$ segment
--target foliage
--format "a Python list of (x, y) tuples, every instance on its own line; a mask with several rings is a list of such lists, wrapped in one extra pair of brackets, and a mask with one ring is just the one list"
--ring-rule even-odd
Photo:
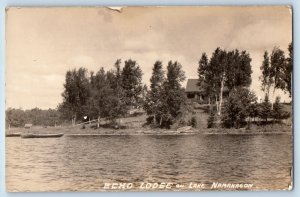
[(181, 86), (181, 82), (185, 79), (185, 74), (180, 63), (176, 61), (174, 62), (170, 61), (168, 62), (167, 71), (167, 77), (164, 83), (163, 82), (163, 87), (162, 92), (160, 98), (162, 104), (161, 105), (160, 111), (158, 113), (158, 117), (160, 117), (160, 124), (162, 127), (166, 127), (168, 128), (172, 124), (178, 119), (182, 117), (186, 111), (186, 96), (184, 90)]
[(260, 105), (260, 107), (259, 118), (263, 119), (266, 123), (267, 121), (269, 120), (267, 119), (272, 117), (272, 104), (270, 103), (268, 95), (266, 93), (264, 100)]
[(260, 112), (260, 107), (258, 103), (257, 102), (256, 100), (254, 103), (251, 103), (248, 109), (249, 111), (248, 110), (249, 114), (249, 117), (254, 118), (254, 119), (259, 116)]
[(265, 51), (264, 55), (264, 59), (261, 67), (260, 68), (262, 72), (262, 76), (260, 76), (260, 79), (262, 83), (262, 89), (269, 97), (269, 94), (270, 88), (273, 83), (273, 78), (270, 77), (270, 74), (271, 70), (269, 56), (267, 51)]
[[(100, 117), (109, 119), (113, 121), (126, 113), (127, 109), (125, 105), (125, 95), (123, 90), (119, 84), (121, 79), (120, 78), (120, 73), (119, 65), (120, 61), (118, 60), (115, 65), (116, 67), (116, 71), (109, 71), (105, 73), (104, 69), (100, 67), (100, 69), (95, 76), (91, 77), (91, 83), (92, 95), (91, 99), (94, 104), (91, 112), (94, 118)], [(97, 113), (93, 113), (93, 109), (95, 112)]]
[(280, 120), (288, 118), (290, 115), (290, 113), (289, 113), (285, 111), (284, 112), (284, 108), (283, 106), (280, 102), (280, 97), (276, 97), (276, 98), (275, 102), (273, 106), (272, 117), (276, 120)]
[(141, 70), (137, 64), (136, 61), (130, 60), (125, 61), (125, 65), (123, 69), (121, 69), (121, 61), (119, 58), (115, 64), (115, 70), (106, 71), (101, 67), (97, 73), (91, 72), (89, 77), (87, 77), (87, 71), (85, 68), (75, 69), (67, 72), (64, 86), (63, 101), (59, 106), (59, 110), (65, 119), (72, 118), (72, 123), (75, 124), (76, 119), (86, 115), (93, 119), (98, 118), (106, 118), (116, 123), (116, 119), (122, 117), (127, 113), (129, 106), (138, 106), (141, 102), (141, 95), (143, 91), (143, 87), (141, 83), (142, 78), (142, 74)]
[(198, 72), (199, 80), (199, 85), (203, 88), (206, 95), (208, 95), (209, 99), (215, 100), (219, 102), (217, 110), (219, 115), (221, 114), (222, 105), (223, 99), (223, 93), (226, 88), (228, 92), (237, 88), (242, 87), (246, 87), (250, 86), (251, 82), (251, 72), (252, 74), (251, 65), (251, 59), (248, 53), (245, 51), (240, 52), (237, 49), (232, 51), (228, 51), (217, 48), (213, 53), (208, 63), (207, 58), (205, 52), (202, 56), (199, 62)]
[(150, 79), (150, 90), (148, 91), (147, 92), (144, 104), (144, 106), (143, 106), (148, 115), (154, 115), (154, 117), (159, 113), (160, 109), (162, 106), (161, 99), (160, 97), (162, 93), (162, 86), (164, 82), (165, 79), (164, 74), (162, 63), (163, 62), (157, 61), (156, 61), (152, 70), (152, 75)]
[(280, 49), (278, 47), (274, 47), (270, 59), (271, 67), (270, 74), (270, 78), (273, 78), (274, 84), (273, 83), (274, 88), (273, 92), (275, 92), (275, 89), (280, 89), (284, 90), (285, 88), (284, 75), (285, 59), (284, 52)]
[(215, 111), (212, 109), (210, 109), (208, 121), (207, 119), (207, 128), (213, 128), (215, 124)]
[(247, 88), (239, 88), (231, 91), (229, 95), (228, 99), (225, 105), (225, 108), (222, 120), (224, 126), (229, 128), (231, 127), (240, 128), (241, 125), (245, 122), (246, 118), (250, 115), (249, 110), (250, 106), (251, 108), (251, 103), (255, 102), (256, 98), (254, 93), (249, 91)]
[(251, 66), (251, 60), (250, 55), (246, 51), (242, 51), (240, 52), (236, 49), (237, 50), (227, 52), (226, 57), (227, 55), (225, 62), (227, 63), (226, 80), (225, 86), (227, 87), (229, 92), (237, 88), (242, 87), (249, 87), (252, 81), (251, 78), (252, 71)]
[(190, 121), (190, 125), (194, 128), (198, 127), (197, 126), (197, 121), (196, 117), (193, 116)]
[(199, 60), (198, 65), (199, 65), (198, 68), (198, 75), (199, 79), (198, 77), (199, 82), (198, 85), (203, 87), (205, 89), (210, 87), (206, 84), (205, 85), (205, 81), (208, 76), (208, 58), (206, 54), (207, 53), (202, 53), (201, 59)]
[[(154, 122), (161, 127), (168, 128), (174, 123), (178, 121), (185, 113), (187, 108), (186, 103), (186, 96), (184, 90), (181, 86), (181, 82), (185, 79), (185, 75), (182, 69), (181, 64), (176, 61), (174, 62), (170, 61), (168, 62), (166, 78), (165, 78), (163, 69), (161, 61), (156, 61), (153, 68), (152, 75), (150, 82), (150, 90), (148, 91), (146, 99), (144, 104), (144, 108), (148, 115), (148, 116), (153, 117)], [(149, 121), (153, 119), (149, 117)]]
[(66, 116), (71, 116), (73, 121), (74, 124), (75, 122), (77, 117), (81, 117), (82, 116), (86, 113), (86, 109), (85, 105), (87, 104), (88, 99), (90, 95), (89, 81), (87, 77), (87, 69), (83, 68), (79, 68), (78, 70), (75, 69), (67, 72), (64, 87), (64, 91), (62, 94), (63, 98), (63, 102), (60, 106), (60, 109), (62, 113)]
[(60, 114), (57, 110), (53, 109), (43, 110), (38, 108), (34, 108), (29, 110), (16, 109), (12, 108), (8, 108), (6, 111), (6, 126), (17, 127), (24, 127), (25, 124), (29, 123), (34, 125), (45, 126), (54, 126), (58, 124), (61, 124), (62, 122), (60, 115)]
[(293, 62), (293, 46), (291, 42), (288, 47), (289, 55), (286, 59), (286, 63), (284, 69), (284, 78), (285, 86), (285, 90), (289, 92), (289, 96), (291, 97), (292, 95), (292, 78)]
[(262, 75), (260, 78), (262, 85), (262, 89), (269, 97), (269, 91), (272, 86), (273, 88), (273, 94), (274, 96), (275, 92), (276, 89), (280, 89), (286, 92), (288, 92), (290, 97), (291, 97), (292, 91), (292, 81), (293, 59), (293, 46), (291, 42), (288, 47), (288, 49), (289, 53), (287, 58), (285, 58), (284, 51), (278, 48), (279, 47), (274, 47), (272, 51), (270, 58), (267, 51), (265, 51), (264, 55), (264, 59), (261, 67)]
[(142, 87), (143, 89), (142, 82), (142, 72), (136, 61), (130, 59), (126, 61), (125, 60), (125, 64), (121, 74), (122, 83), (120, 84), (123, 88), (126, 100), (125, 101), (127, 105), (134, 106), (138, 106), (142, 103), (140, 97), (142, 93)]

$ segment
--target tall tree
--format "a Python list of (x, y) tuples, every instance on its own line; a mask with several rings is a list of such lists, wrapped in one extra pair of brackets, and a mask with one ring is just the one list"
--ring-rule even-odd
[(206, 54), (207, 53), (202, 53), (201, 59), (199, 60), (198, 65), (198, 74), (199, 86), (204, 85), (206, 76), (208, 71), (208, 58)]
[(154, 117), (155, 122), (156, 120), (157, 114), (158, 114), (162, 104), (161, 101), (161, 96), (163, 85), (164, 79), (165, 81), (163, 66), (161, 61), (156, 61), (154, 64), (152, 71), (152, 75), (150, 79), (150, 89), (148, 93), (147, 92), (146, 100), (144, 105), (144, 109), (145, 109), (148, 115), (153, 115)]
[(186, 98), (184, 90), (181, 85), (181, 82), (185, 80), (185, 74), (180, 63), (176, 61), (174, 62), (170, 61), (168, 62), (167, 71), (167, 77), (163, 85), (163, 90), (160, 96), (161, 101), (162, 103), (159, 112), (160, 112), (159, 117), (160, 115), (160, 125), (165, 127), (169, 127), (175, 120), (183, 116), (184, 113), (186, 108)]
[(200, 60), (199, 65), (198, 71), (199, 77), (199, 81), (204, 81), (209, 86), (205, 91), (215, 94), (215, 98), (217, 106), (217, 114), (221, 116), (221, 112), (223, 100), (223, 94), (226, 89), (229, 92), (239, 87), (248, 87), (251, 83), (251, 72), (252, 74), (251, 65), (251, 59), (249, 55), (246, 51), (242, 51), (241, 53), (237, 50), (228, 52), (219, 48), (217, 48), (213, 53), (207, 66), (203, 66), (202, 62), (206, 62)]
[(85, 108), (85, 106), (89, 98), (90, 94), (89, 81), (87, 77), (87, 70), (84, 68), (79, 68), (77, 71), (76, 69), (69, 71), (67, 71), (66, 76), (64, 87), (64, 91), (62, 94), (63, 98), (63, 102), (60, 109), (63, 113), (67, 113), (67, 115), (72, 117), (72, 124), (76, 124), (76, 119), (86, 113)]
[(141, 95), (142, 91), (142, 72), (140, 68), (137, 64), (136, 62), (130, 59), (126, 61), (121, 75), (122, 79), (122, 87), (125, 93), (126, 97), (126, 104), (135, 106), (139, 105), (139, 99)]
[(116, 70), (112, 70), (105, 72), (103, 68), (100, 69), (91, 81), (93, 81), (93, 101), (95, 108), (97, 112), (98, 122), (97, 126), (99, 127), (100, 122), (100, 118), (105, 118), (110, 120), (115, 123), (117, 119), (125, 114), (128, 108), (125, 106), (123, 89), (120, 84), (121, 82), (121, 70), (120, 65), (121, 61), (118, 59), (115, 65)]
[(270, 77), (271, 68), (270, 65), (270, 61), (269, 56), (267, 51), (265, 51), (264, 55), (264, 59), (260, 68), (262, 72), (262, 76), (260, 76), (262, 90), (266, 93), (269, 98), (270, 87), (271, 87), (273, 83), (273, 79), (274, 78)]
[(227, 74), (226, 79), (226, 84), (225, 84), (228, 89), (229, 92), (237, 88), (242, 87), (249, 87), (252, 81), (251, 76), (252, 72), (251, 65), (251, 59), (249, 54), (245, 51), (240, 52), (236, 49), (237, 50), (227, 52), (227, 67), (228, 71), (225, 73)]
[(223, 94), (226, 78), (228, 67), (226, 57), (226, 51), (221, 49), (218, 47), (213, 53), (210, 60), (209, 65), (210, 74), (212, 74), (212, 76), (208, 77), (208, 79), (207, 84), (211, 84), (211, 86), (213, 89), (215, 93), (215, 97), (217, 109), (217, 115), (221, 115), (222, 102), (223, 98)]
[(293, 63), (293, 45), (291, 42), (288, 46), (289, 55), (286, 60), (286, 63), (284, 69), (284, 80), (286, 85), (285, 86), (285, 90), (289, 92), (289, 97), (293, 96), (292, 95), (292, 79)]
[(91, 101), (94, 111), (94, 115), (95, 113), (98, 120), (98, 127), (99, 125), (99, 121), (102, 116), (102, 118), (107, 117), (107, 116), (109, 109), (107, 108), (108, 104), (108, 100), (107, 98), (111, 92), (108, 82), (107, 78), (106, 73), (103, 67), (101, 67), (99, 71), (96, 74), (96, 75), (90, 80), (94, 82), (91, 84), (92, 92), (92, 103)]
[(115, 71), (109, 72), (107, 74), (108, 79), (111, 89), (113, 90), (112, 93), (108, 99), (111, 101), (109, 107), (111, 109), (109, 112), (109, 118), (114, 121), (119, 118), (123, 116), (127, 113), (128, 109), (128, 107), (126, 104), (126, 95), (125, 91), (122, 86), (122, 76), (121, 65), (121, 61), (119, 58), (115, 63)]
[(206, 53), (202, 53), (201, 59), (199, 60), (198, 65), (198, 85), (201, 90), (204, 91), (204, 94), (207, 95), (209, 104), (211, 104), (211, 101), (212, 97), (216, 95), (216, 91), (210, 82), (213, 77), (213, 74), (209, 68), (209, 62)]
[(273, 78), (273, 96), (275, 95), (275, 91), (276, 89), (280, 89), (284, 90), (285, 88), (284, 75), (284, 71), (286, 60), (285, 61), (284, 51), (283, 51), (277, 47), (274, 47), (273, 51), (272, 49), (272, 52), (270, 60), (271, 67), (270, 72), (270, 78)]

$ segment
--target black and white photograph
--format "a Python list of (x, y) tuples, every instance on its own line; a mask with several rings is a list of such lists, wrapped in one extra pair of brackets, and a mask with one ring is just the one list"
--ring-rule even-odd
[(82, 191), (86, 192), (119, 191), (266, 191), (293, 190), (293, 24), (293, 8), (287, 5), (275, 6), (187, 6), (93, 7), (6, 7), (5, 42), (5, 183), (7, 192)]

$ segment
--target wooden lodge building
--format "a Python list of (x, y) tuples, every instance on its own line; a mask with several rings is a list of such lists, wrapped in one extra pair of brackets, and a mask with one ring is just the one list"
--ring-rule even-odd
[(203, 90), (198, 84), (198, 79), (188, 79), (185, 91), (186, 94), (188, 99), (191, 101), (198, 102), (204, 102), (208, 99), (207, 98)]
[[(198, 79), (188, 79), (185, 91), (186, 95), (188, 100), (192, 102), (196, 102), (200, 104), (207, 104), (209, 103), (209, 99), (205, 92), (201, 86), (199, 86), (198, 81), (199, 83)], [(223, 99), (227, 100), (226, 99), (229, 95), (229, 91), (227, 86), (225, 86), (223, 92)]]

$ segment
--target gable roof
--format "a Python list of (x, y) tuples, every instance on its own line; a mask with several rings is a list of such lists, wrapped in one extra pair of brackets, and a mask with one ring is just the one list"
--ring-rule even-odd
[(202, 90), (198, 84), (198, 79), (188, 79), (186, 87), (185, 92), (201, 92)]

